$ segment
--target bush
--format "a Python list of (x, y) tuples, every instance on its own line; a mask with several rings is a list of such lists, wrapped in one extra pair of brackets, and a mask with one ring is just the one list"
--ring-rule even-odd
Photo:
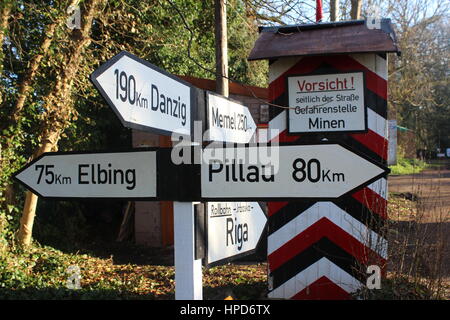
[(403, 175), (419, 173), (428, 167), (427, 163), (418, 159), (399, 158), (396, 165), (390, 166), (392, 176), (393, 175)]

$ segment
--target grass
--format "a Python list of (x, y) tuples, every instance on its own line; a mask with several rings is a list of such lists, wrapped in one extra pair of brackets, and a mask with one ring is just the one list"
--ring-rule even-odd
[(394, 175), (404, 175), (415, 174), (419, 173), (428, 167), (428, 165), (426, 162), (416, 159), (399, 158), (396, 165), (393, 165), (389, 167), (391, 170), (391, 174)]
[[(156, 299), (160, 300), (175, 299), (174, 266), (123, 264), (114, 264), (113, 257), (107, 258), (100, 258), (87, 254), (68, 254), (50, 247), (35, 244), (28, 249), (0, 254), (0, 300), (6, 299), (85, 300), (119, 299), (130, 300)], [(204, 299), (213, 299), (222, 300), (229, 296), (235, 299), (260, 299), (265, 297), (267, 284), (266, 267), (264, 263), (254, 265), (227, 265), (203, 270)], [(80, 289), (67, 289), (68, 280), (71, 274), (68, 266), (77, 266), (80, 271)]]

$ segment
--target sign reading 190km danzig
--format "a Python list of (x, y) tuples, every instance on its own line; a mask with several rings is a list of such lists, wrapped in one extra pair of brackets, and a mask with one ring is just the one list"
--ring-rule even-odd
[(288, 77), (288, 90), (289, 104), (290, 108), (288, 114), (288, 129), (290, 133), (346, 132), (361, 132), (367, 130), (366, 111), (364, 96), (364, 76), (363, 72), (356, 72), (352, 73), (343, 73), (319, 75), (297, 76)]
[(137, 57), (127, 52), (123, 51), (109, 60), (91, 74), (91, 80), (100, 93), (126, 127), (156, 132), (157, 133), (169, 135), (173, 132), (186, 135), (191, 135), (192, 119), (191, 111), (193, 108), (191, 100), (193, 87), (189, 84), (144, 60)]

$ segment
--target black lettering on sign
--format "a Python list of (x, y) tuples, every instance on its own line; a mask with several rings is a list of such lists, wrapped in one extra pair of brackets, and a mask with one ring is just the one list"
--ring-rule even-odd
[(209, 181), (212, 182), (215, 174), (225, 175), (226, 182), (269, 182), (275, 182), (274, 169), (273, 165), (267, 166), (263, 165), (259, 167), (254, 165), (245, 165), (241, 163), (237, 164), (234, 159), (231, 164), (224, 164), (216, 162), (209, 165)]
[(186, 117), (186, 104), (183, 102), (181, 102), (181, 97), (173, 98), (167, 96), (159, 90), (155, 84), (151, 84), (151, 110), (160, 112), (171, 116), (176, 118), (180, 118), (182, 125), (185, 125), (187, 120)]
[(302, 182), (306, 180), (313, 183), (322, 182), (345, 182), (345, 174), (340, 172), (333, 172), (329, 169), (322, 169), (321, 164), (319, 160), (314, 158), (307, 161), (301, 158), (296, 158), (292, 164), (293, 170), (292, 175), (293, 179), (297, 182)]
[(78, 184), (102, 184), (117, 185), (115, 184), (126, 185), (126, 189), (133, 190), (136, 186), (136, 169), (121, 169), (113, 168), (110, 162), (105, 168), (100, 164), (78, 164)]
[(226, 246), (237, 244), (237, 247), (239, 251), (242, 249), (244, 242), (248, 242), (248, 227), (247, 223), (242, 224), (238, 224), (235, 216), (234, 220), (234, 222), (232, 218), (227, 218), (226, 221)]

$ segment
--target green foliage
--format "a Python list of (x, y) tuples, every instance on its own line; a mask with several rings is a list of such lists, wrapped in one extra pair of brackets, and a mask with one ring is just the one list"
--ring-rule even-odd
[(380, 289), (368, 289), (365, 287), (352, 294), (354, 298), (367, 300), (425, 300), (436, 299), (434, 293), (425, 285), (402, 276), (395, 276), (397, 277), (382, 278)]
[(418, 159), (414, 159), (398, 158), (397, 163), (397, 164), (389, 167), (391, 170), (391, 174), (394, 175), (405, 175), (419, 173), (428, 167), (427, 163), (423, 161)]

